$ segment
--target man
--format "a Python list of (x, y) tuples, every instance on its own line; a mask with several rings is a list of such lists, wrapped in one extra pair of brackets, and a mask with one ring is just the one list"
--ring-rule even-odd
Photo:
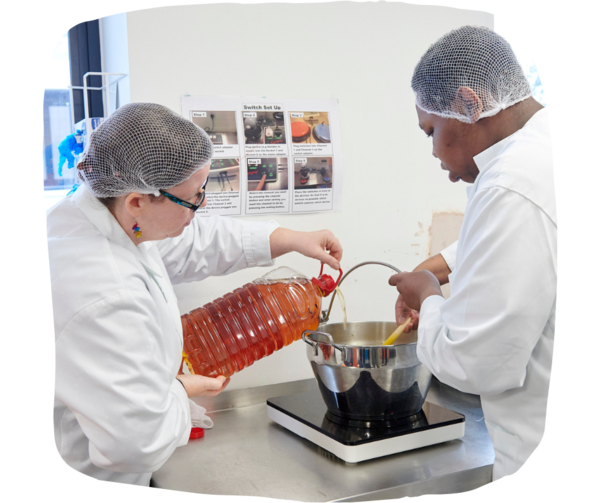
[[(464, 181), (469, 184), (467, 206), (458, 242), (418, 266), (413, 272), (393, 275), (389, 281), (400, 293), (396, 306), (397, 323), (402, 323), (410, 315), (413, 320), (412, 327), (418, 327), (418, 357), (439, 380), (462, 391), (480, 395), (486, 424), (495, 448), (494, 480), (516, 472), (536, 448), (543, 435), (553, 347), (556, 294), (556, 217), (550, 139), (547, 112), (532, 96), (527, 81), (508, 43), (488, 28), (465, 26), (444, 36), (430, 47), (416, 67), (412, 80), (420, 129), (433, 140), (433, 152), (452, 182)], [(451, 297), (445, 301), (439, 286), (448, 282), (451, 286)]]

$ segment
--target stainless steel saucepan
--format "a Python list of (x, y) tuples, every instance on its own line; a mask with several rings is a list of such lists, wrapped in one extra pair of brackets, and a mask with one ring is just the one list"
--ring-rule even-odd
[[(416, 330), (408, 343), (386, 346), (381, 345), (397, 327), (394, 322), (348, 322), (345, 329), (343, 323), (326, 323), (319, 326), (317, 331), (306, 330), (301, 337), (307, 345), (307, 354), (324, 400), (330, 414), (347, 421), (355, 421), (366, 427), (386, 427), (401, 419), (418, 413), (421, 409), (429, 388), (432, 374), (418, 359), (416, 353)], [(356, 266), (348, 271), (340, 283), (351, 271), (367, 263)], [(374, 262), (399, 271), (395, 267), (382, 263)], [(328, 318), (331, 307), (324, 319)]]

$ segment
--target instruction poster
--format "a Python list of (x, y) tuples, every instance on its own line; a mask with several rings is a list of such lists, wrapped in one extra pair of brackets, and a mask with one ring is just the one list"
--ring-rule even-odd
[(206, 192), (207, 205), (196, 212), (201, 215), (219, 215), (294, 214), (341, 210), (342, 169), (341, 142), (337, 100), (290, 99), (280, 98), (208, 97), (184, 96), (182, 100), (182, 115), (207, 132), (214, 146)]

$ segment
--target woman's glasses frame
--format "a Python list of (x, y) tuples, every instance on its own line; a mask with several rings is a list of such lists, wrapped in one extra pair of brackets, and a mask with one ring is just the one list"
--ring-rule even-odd
[(208, 181), (208, 177), (200, 190), (202, 191), (200, 195), (194, 204), (179, 198), (159, 188), (160, 193), (175, 203), (183, 206), (195, 212), (199, 209), (204, 201), (206, 194), (205, 188)]

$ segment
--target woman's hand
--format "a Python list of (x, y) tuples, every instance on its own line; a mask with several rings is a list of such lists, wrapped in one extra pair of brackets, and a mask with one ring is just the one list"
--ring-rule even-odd
[(213, 396), (217, 395), (223, 391), (229, 383), (230, 379), (223, 376), (218, 376), (217, 378), (213, 378), (197, 375), (180, 374), (176, 376), (183, 384), (189, 398), (200, 396)]
[(305, 256), (316, 259), (336, 270), (339, 270), (343, 251), (339, 241), (330, 230), (323, 230), (312, 232), (303, 232), (282, 228), (277, 228), (270, 236), (271, 257), (276, 258), (288, 252), (295, 251)]

